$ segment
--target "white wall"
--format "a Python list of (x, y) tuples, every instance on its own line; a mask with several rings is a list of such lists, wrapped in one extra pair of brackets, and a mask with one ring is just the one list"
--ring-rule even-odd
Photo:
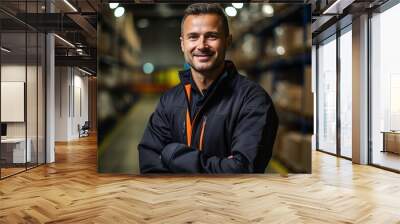
[(73, 117), (72, 122), (72, 130), (71, 135), (75, 137), (78, 137), (78, 130), (77, 128), (78, 124), (83, 125), (85, 121), (88, 121), (88, 80), (87, 76), (83, 77), (81, 72), (78, 70), (74, 70), (74, 80), (73, 84), (74, 88), (73, 94), (74, 94), (73, 98), (74, 100), (73, 104), (74, 106), (72, 116)]
[[(25, 82), (25, 73), (26, 73), (25, 69), (25, 64), (23, 65), (19, 65), (15, 64), (17, 65), (2, 65), (1, 68), (1, 77), (2, 81), (21, 81)], [(29, 67), (28, 68), (29, 70)]]
[(83, 125), (85, 121), (88, 121), (88, 78), (81, 72), (78, 69), (70, 67), (56, 67), (56, 89), (55, 100), (56, 132), (55, 141), (67, 141), (79, 138), (78, 128), (78, 124)]
[(68, 93), (68, 89), (70, 81), (69, 70), (67, 67), (56, 67), (55, 70), (55, 141), (68, 141), (68, 116), (69, 118), (68, 110), (69, 106), (68, 102), (69, 98)]

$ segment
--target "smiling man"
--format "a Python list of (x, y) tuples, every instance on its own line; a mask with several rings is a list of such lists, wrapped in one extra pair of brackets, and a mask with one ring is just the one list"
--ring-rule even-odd
[(232, 41), (232, 37), (229, 32), (228, 22), (223, 10), (218, 4), (197, 3), (189, 6), (185, 11), (181, 26), (181, 48), (186, 62), (190, 65), (190, 69), (179, 73), (181, 84), (163, 94), (155, 111), (151, 116), (147, 127), (138, 148), (141, 173), (263, 173), (270, 160), (278, 126), (278, 119), (271, 98), (261, 87), (238, 73), (233, 63), (225, 60), (225, 54)]

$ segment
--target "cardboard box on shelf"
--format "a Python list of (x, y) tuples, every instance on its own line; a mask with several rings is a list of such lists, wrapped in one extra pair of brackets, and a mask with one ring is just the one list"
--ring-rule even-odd
[(262, 74), (261, 74), (260, 78), (259, 83), (267, 92), (270, 96), (273, 94), (273, 74), (271, 72), (267, 72)]
[(282, 143), (281, 152), (279, 153), (280, 159), (283, 159), (284, 163), (288, 165), (291, 170), (292, 168), (294, 172), (302, 172), (311, 173), (311, 135), (307, 134), (300, 134), (302, 133), (292, 131), (285, 134), (282, 138)]
[(265, 57), (268, 61), (272, 61), (276, 59), (277, 57), (276, 46), (273, 39), (271, 38), (267, 38), (264, 42), (264, 53)]
[(311, 66), (307, 66), (305, 67), (304, 76), (304, 81), (303, 98), (302, 113), (306, 116), (313, 116), (313, 103), (312, 82)]
[(228, 58), (233, 61), (234, 61), (237, 68), (246, 69), (250, 69), (254, 67), (259, 59), (258, 57), (254, 57), (250, 58), (246, 56), (243, 52), (240, 45), (237, 47), (228, 52), (227, 57)]
[(307, 36), (306, 34), (307, 38), (307, 41), (306, 39), (307, 45), (307, 47), (311, 48), (312, 44), (312, 35), (311, 28), (311, 24), (307, 24), (306, 28)]
[(276, 90), (274, 93), (273, 97), (274, 101), (279, 108), (289, 110), (291, 111), (300, 113), (301, 112), (302, 100), (302, 90), (303, 92), (302, 86), (295, 84), (290, 83), (286, 81), (279, 81), (276, 85)]
[(275, 156), (279, 158), (281, 157), (282, 148), (283, 140), (283, 136), (285, 136), (287, 132), (288, 131), (286, 127), (282, 125), (281, 124), (278, 128), (277, 134), (276, 137), (274, 144), (273, 151), (273, 156)]
[(276, 47), (280, 46), (284, 48), (285, 55), (289, 55), (294, 53), (304, 46), (304, 31), (303, 27), (299, 26), (285, 24), (275, 28), (274, 33)]

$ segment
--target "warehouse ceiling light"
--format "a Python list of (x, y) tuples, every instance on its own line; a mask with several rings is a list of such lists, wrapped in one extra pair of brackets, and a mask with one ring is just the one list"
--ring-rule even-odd
[(77, 48), (76, 51), (79, 55), (83, 55), (83, 49), (79, 48)]
[(120, 7), (116, 8), (114, 12), (114, 16), (118, 18), (119, 17), (120, 17), (124, 14), (125, 10), (124, 7)]
[(137, 24), (138, 28), (142, 28), (140, 29), (147, 28), (149, 25), (149, 20), (144, 18), (139, 20), (138, 20)]
[(228, 7), (226, 7), (225, 10), (226, 14), (231, 17), (233, 17), (237, 15), (237, 11), (234, 7), (230, 6)]
[(3, 51), (7, 53), (10, 53), (12, 51), (6, 48), (2, 47), (1, 46), (1, 51)]
[(285, 53), (285, 48), (282, 46), (278, 46), (276, 49), (277, 54), (280, 55), (284, 55)]
[(145, 63), (143, 66), (143, 72), (146, 74), (151, 74), (154, 70), (154, 65), (151, 63)]
[(118, 7), (119, 5), (119, 3), (109, 3), (109, 7), (110, 9), (114, 9)]
[(166, 4), (157, 4), (156, 9), (161, 16), (162, 17), (169, 17), (173, 15), (173, 11), (172, 11), (171, 7)]
[(78, 10), (69, 2), (67, 1), (69, 0), (63, 0), (65, 4), (67, 4), (73, 11), (78, 12)]
[(262, 7), (262, 11), (265, 16), (269, 17), (273, 16), (274, 12), (274, 11), (273, 7), (269, 4), (264, 4)]
[(65, 39), (60, 36), (56, 34), (53, 35), (63, 42), (69, 46), (73, 48), (75, 48), (75, 45), (74, 45)]
[(241, 3), (232, 3), (233, 7), (238, 8), (236, 9), (240, 9), (244, 7), (242, 6), (245, 4)]

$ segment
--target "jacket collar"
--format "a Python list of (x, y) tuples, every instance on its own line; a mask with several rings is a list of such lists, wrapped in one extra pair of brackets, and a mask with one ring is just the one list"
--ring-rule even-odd
[[(222, 74), (224, 74), (226, 71), (228, 77), (232, 77), (237, 74), (237, 70), (235, 66), (232, 61), (226, 60), (225, 62), (225, 66), (224, 70)], [(182, 84), (184, 85), (192, 83), (191, 82), (191, 71), (192, 70), (189, 69), (185, 70), (179, 71), (179, 76), (181, 83)]]

